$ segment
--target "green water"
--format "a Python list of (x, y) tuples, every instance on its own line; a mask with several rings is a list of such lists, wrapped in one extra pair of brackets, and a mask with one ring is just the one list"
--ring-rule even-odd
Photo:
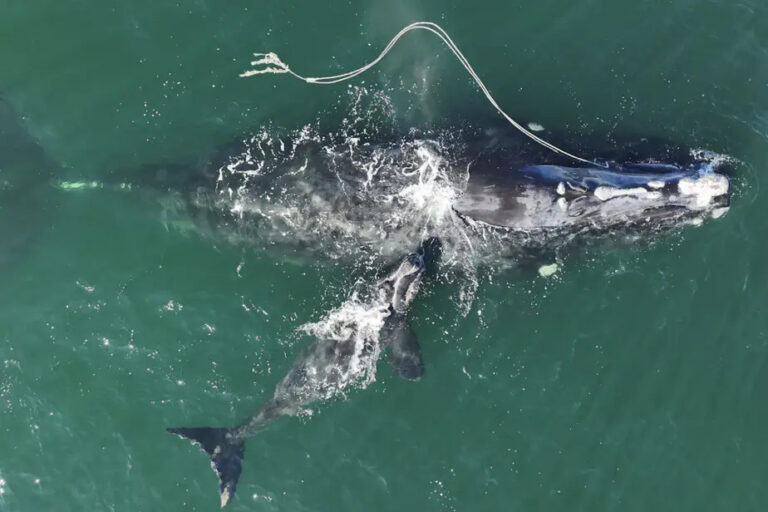
[[(53, 179), (93, 180), (145, 164), (191, 161), (266, 124), (293, 127), (317, 121), (332, 128), (346, 99), (346, 86), (314, 87), (280, 76), (239, 80), (253, 51), (275, 51), (301, 74), (334, 74), (363, 64), (405, 24), (422, 19), (437, 21), (451, 34), (502, 105), (519, 118), (559, 130), (659, 137), (737, 157), (731, 211), (724, 217), (643, 247), (605, 247), (569, 257), (558, 278), (546, 280), (522, 269), (484, 273), (468, 316), (458, 314), (450, 284), (429, 285), (412, 312), (426, 362), (426, 376), (418, 383), (399, 381), (383, 363), (375, 383), (316, 409), (312, 418), (284, 418), (249, 443), (233, 511), (756, 510), (768, 509), (768, 319), (768, 226), (765, 172), (768, 152), (768, 10), (760, 0), (609, 2), (392, 2), (296, 3), (198, 0), (186, 3), (36, 0), (3, 4), (0, 27), (0, 121), (0, 272), (0, 511), (217, 510), (216, 479), (202, 452), (163, 432), (168, 425), (235, 425), (268, 397), (300, 348), (293, 330), (343, 302), (351, 271), (340, 262), (312, 264), (257, 247), (231, 244), (167, 227), (139, 195), (103, 190), (64, 192), (50, 185)], [(412, 34), (364, 81), (371, 90), (388, 90), (401, 122), (417, 126), (497, 123), (494, 114), (447, 51), (426, 34)]]

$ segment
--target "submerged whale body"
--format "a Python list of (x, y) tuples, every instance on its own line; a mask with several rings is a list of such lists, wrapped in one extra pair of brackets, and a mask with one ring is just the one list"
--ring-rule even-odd
[(60, 166), (47, 154), (38, 141), (28, 130), (23, 116), (16, 111), (10, 101), (0, 95), (0, 239), (2, 243), (0, 250), (0, 271), (5, 271), (11, 263), (15, 264), (28, 255), (38, 237), (49, 230), (53, 221), (56, 206), (54, 197), (49, 194), (48, 180), (61, 170)]
[(211, 464), (219, 479), (219, 489), (222, 509), (234, 497), (245, 451), (245, 440), (256, 435), (279, 416), (299, 414), (307, 404), (334, 396), (353, 382), (354, 367), (367, 358), (374, 366), (381, 349), (389, 349), (392, 367), (397, 374), (408, 380), (419, 380), (423, 374), (424, 367), (418, 341), (407, 320), (407, 313), (418, 292), (424, 275), (433, 271), (441, 256), (441, 242), (436, 238), (430, 238), (423, 242), (417, 251), (405, 257), (395, 269), (373, 286), (367, 306), (381, 320), (373, 326), (354, 322), (345, 326), (343, 336), (317, 339), (315, 343), (300, 355), (275, 390), (272, 398), (265, 403), (247, 420), (236, 428), (195, 427), (191, 428), (168, 428), (168, 432), (181, 436), (201, 446), (211, 459)]

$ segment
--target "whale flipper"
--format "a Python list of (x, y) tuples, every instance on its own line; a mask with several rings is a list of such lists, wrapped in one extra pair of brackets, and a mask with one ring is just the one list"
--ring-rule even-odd
[(408, 380), (419, 380), (424, 374), (424, 365), (417, 337), (404, 315), (393, 315), (388, 321), (382, 334), (387, 337), (383, 340), (390, 348), (390, 362), (395, 372), (401, 377)]
[(199, 428), (167, 428), (168, 432), (189, 440), (201, 446), (211, 458), (211, 465), (219, 479), (219, 489), (221, 500), (221, 507), (224, 508), (234, 496), (238, 479), (241, 472), (245, 446), (243, 440), (238, 439), (231, 434), (231, 429), (223, 428), (197, 427)]

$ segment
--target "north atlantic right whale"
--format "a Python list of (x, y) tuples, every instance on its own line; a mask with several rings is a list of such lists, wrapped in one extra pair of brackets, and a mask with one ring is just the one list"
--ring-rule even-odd
[[(621, 141), (588, 143), (591, 153), (604, 157), (599, 165), (574, 165), (546, 151), (490, 130), (444, 138), (437, 134), (417, 134), (381, 141), (352, 136), (335, 140), (257, 136), (230, 147), (230, 153), (203, 172), (187, 173), (194, 177), (186, 186), (177, 179), (165, 190), (175, 197), (169, 209), (177, 218), (185, 217), (206, 231), (240, 242), (292, 249), (294, 253), (342, 259), (362, 248), (382, 252), (382, 261), (389, 261), (425, 232), (440, 233), (452, 261), (484, 243), (490, 230), (506, 240), (504, 253), (516, 257), (531, 252), (551, 251), (575, 241), (633, 234), (648, 236), (723, 215), (730, 205), (729, 159), (709, 152), (689, 149), (660, 141), (646, 140), (643, 144)], [(499, 257), (503, 257), (498, 244), (490, 248)]]
[(277, 386), (271, 399), (267, 400), (250, 418), (235, 428), (187, 427), (166, 429), (171, 433), (181, 436), (201, 446), (211, 459), (211, 465), (218, 476), (221, 508), (225, 507), (234, 497), (245, 451), (245, 441), (256, 435), (280, 416), (299, 414), (307, 404), (332, 397), (352, 383), (348, 376), (362, 359), (368, 359), (374, 365), (381, 349), (389, 349), (391, 363), (395, 372), (407, 380), (417, 380), (421, 378), (424, 368), (418, 341), (407, 320), (407, 313), (418, 292), (424, 275), (433, 273), (441, 257), (441, 241), (433, 237), (422, 242), (417, 251), (406, 256), (397, 267), (374, 285), (366, 305), (374, 315), (364, 315), (378, 319), (370, 324), (357, 320), (343, 326), (341, 335), (318, 340), (299, 355), (286, 375)]

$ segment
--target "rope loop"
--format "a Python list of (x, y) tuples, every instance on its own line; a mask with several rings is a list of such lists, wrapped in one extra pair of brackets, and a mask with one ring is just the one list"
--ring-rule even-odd
[(425, 30), (436, 35), (443, 42), (459, 61), (469, 74), (497, 112), (519, 131), (535, 142), (552, 151), (580, 162), (601, 167), (609, 166), (570, 153), (539, 137), (516, 121), (500, 107), (467, 59), (445, 30), (435, 23), (422, 21), (410, 24), (397, 33), (374, 60), (357, 69), (341, 74), (322, 77), (305, 77), (294, 72), (274, 53), (255, 53), (256, 60), (250, 63), (254, 68), (238, 76), (245, 77), (262, 74), (283, 74), (287, 73), (298, 79), (311, 84), (329, 85), (339, 83), (353, 78), (365, 72), (380, 62), (386, 55), (405, 34), (414, 30)]

